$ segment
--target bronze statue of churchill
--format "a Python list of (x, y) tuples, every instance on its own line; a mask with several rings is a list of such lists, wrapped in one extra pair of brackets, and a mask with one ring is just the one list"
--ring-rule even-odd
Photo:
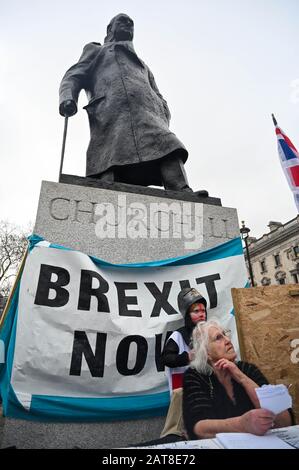
[(86, 45), (78, 62), (68, 70), (62, 80), (60, 88), (60, 115), (71, 116), (77, 112), (77, 101), (81, 89), (85, 89), (89, 101), (85, 108), (88, 114), (90, 129), (90, 140), (87, 152), (86, 176), (95, 177), (108, 182), (116, 181), (146, 186), (151, 185), (164, 186), (166, 189), (192, 191), (188, 185), (184, 167), (188, 154), (184, 146), (169, 128), (170, 113), (166, 102), (158, 89), (152, 73), (146, 64), (137, 56), (132, 43), (134, 28), (132, 19), (124, 14), (119, 14), (111, 20), (107, 28), (107, 35), (103, 45), (93, 42)]

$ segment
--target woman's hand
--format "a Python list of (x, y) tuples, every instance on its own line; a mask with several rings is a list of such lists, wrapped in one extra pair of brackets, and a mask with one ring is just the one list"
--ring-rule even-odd
[(235, 363), (227, 359), (222, 358), (215, 363), (214, 362), (214, 367), (216, 370), (226, 372), (230, 374), (233, 379), (240, 383), (244, 377), (246, 377), (240, 370)]
[(258, 398), (256, 394), (256, 390), (260, 386), (256, 383), (249, 377), (241, 371), (235, 363), (229, 360), (222, 358), (216, 362), (213, 366), (215, 371), (223, 375), (224, 379), (228, 377), (232, 378), (244, 388), (246, 392), (253, 404), (255, 408), (260, 408), (260, 403)]
[(257, 435), (264, 435), (267, 431), (273, 427), (275, 415), (271, 411), (264, 409), (255, 409), (247, 412), (240, 417), (240, 421), (242, 432), (246, 432)]

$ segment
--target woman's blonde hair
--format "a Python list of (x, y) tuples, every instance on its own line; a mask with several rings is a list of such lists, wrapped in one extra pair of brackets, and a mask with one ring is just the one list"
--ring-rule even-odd
[(190, 366), (195, 369), (200, 373), (207, 375), (209, 375), (214, 371), (208, 362), (209, 330), (211, 327), (215, 327), (221, 329), (222, 327), (218, 321), (212, 319), (206, 322), (199, 322), (193, 330), (192, 337), (192, 346), (194, 354), (194, 360), (191, 361)]

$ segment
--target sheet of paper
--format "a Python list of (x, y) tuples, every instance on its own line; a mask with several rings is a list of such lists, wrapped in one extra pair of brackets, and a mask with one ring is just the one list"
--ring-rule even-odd
[(219, 449), (223, 448), (219, 442), (215, 439), (199, 439), (201, 440), (180, 441), (155, 445), (139, 447), (137, 448), (148, 449)]
[(248, 433), (220, 433), (215, 436), (223, 446), (228, 449), (295, 449), (275, 435), (268, 434), (263, 436), (258, 436)]
[(292, 399), (290, 395), (286, 386), (281, 384), (279, 385), (264, 385), (260, 388), (256, 388), (256, 393), (260, 403), (261, 408), (264, 408), (271, 411), (276, 414), (278, 414), (283, 411), (291, 407), (292, 405)]
[(268, 432), (277, 436), (284, 441), (298, 449), (299, 449), (299, 425), (294, 425), (296, 426), (291, 426), (282, 428), (274, 429)]

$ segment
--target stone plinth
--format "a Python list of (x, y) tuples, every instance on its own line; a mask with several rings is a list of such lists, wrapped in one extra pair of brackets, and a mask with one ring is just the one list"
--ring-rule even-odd
[[(66, 183), (42, 182), (38, 211), (34, 232), (51, 242), (66, 246), (114, 263), (131, 263), (172, 258), (207, 249), (236, 237), (239, 233), (237, 214), (235, 209), (222, 207), (219, 198), (199, 198), (191, 193), (165, 191), (153, 188), (142, 188), (124, 184), (112, 185), (101, 184), (90, 178), (71, 177), (65, 177)], [(89, 184), (82, 186), (86, 179)], [(138, 191), (133, 193), (132, 188)]]

